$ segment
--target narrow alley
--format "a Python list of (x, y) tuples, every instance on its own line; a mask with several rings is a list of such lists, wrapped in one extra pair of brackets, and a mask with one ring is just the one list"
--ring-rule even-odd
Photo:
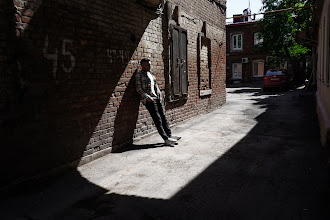
[(1, 203), (2, 214), (1, 219), (171, 219), (187, 219), (262, 220), (329, 219), (329, 197), (327, 161), (319, 142), (319, 131), (314, 97), (312, 93), (301, 88), (288, 91), (277, 91), (263, 92), (259, 85), (253, 84), (238, 88), (227, 88), (227, 103), (214, 111), (196, 117), (173, 127), (174, 133), (183, 137), (175, 147), (163, 146), (161, 138), (156, 134), (136, 140), (133, 145), (82, 166), (38, 190), (23, 192)]

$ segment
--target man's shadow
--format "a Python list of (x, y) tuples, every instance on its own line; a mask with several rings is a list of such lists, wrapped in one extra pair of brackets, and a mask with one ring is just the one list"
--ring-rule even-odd
[(128, 145), (119, 149), (112, 153), (121, 153), (129, 151), (139, 150), (150, 149), (162, 147), (171, 147), (173, 146), (166, 145), (163, 143), (157, 143), (153, 144), (140, 144), (142, 145), (134, 144)]
[(112, 150), (113, 152), (117, 150), (133, 143), (133, 138), (135, 130), (139, 112), (140, 103), (140, 99), (139, 95), (136, 91), (135, 80), (135, 76), (138, 70), (136, 69), (131, 78), (128, 84), (123, 97), (120, 104), (119, 108), (118, 108), (114, 124), (114, 130), (112, 146), (116, 146)]

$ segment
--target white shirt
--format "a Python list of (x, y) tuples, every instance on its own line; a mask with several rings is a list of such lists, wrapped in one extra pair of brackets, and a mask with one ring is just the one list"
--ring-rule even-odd
[(155, 91), (155, 81), (153, 76), (148, 70), (147, 75), (150, 80), (151, 84), (151, 92), (156, 98), (157, 96), (157, 95)]

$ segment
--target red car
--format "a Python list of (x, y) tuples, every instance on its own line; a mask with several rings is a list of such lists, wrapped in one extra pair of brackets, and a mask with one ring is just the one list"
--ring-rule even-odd
[(289, 85), (289, 78), (285, 71), (283, 70), (268, 70), (266, 73), (266, 74), (263, 79), (263, 89), (265, 90), (269, 88), (282, 88), (287, 89)]

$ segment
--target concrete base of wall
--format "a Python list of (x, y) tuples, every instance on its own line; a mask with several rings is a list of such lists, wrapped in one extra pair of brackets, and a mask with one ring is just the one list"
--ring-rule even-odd
[(317, 111), (319, 122), (321, 139), (321, 143), (324, 148), (329, 152), (330, 152), (330, 125), (329, 116), (327, 115), (322, 102), (321, 101), (319, 94), (317, 92), (316, 96), (317, 106)]
[(81, 166), (90, 162), (106, 155), (112, 152), (112, 147), (99, 151), (87, 156), (81, 158), (78, 164), (78, 166)]

